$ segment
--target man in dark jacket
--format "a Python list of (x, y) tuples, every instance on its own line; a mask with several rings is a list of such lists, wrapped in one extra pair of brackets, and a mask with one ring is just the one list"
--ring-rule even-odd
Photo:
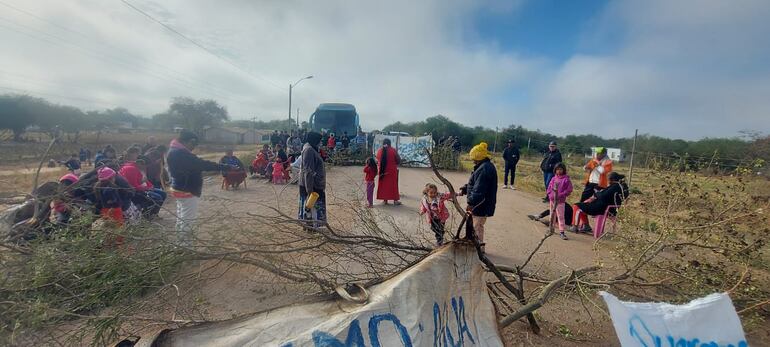
[[(307, 141), (303, 146), (298, 184), (299, 188), (299, 205), (298, 218), (301, 220), (313, 220), (315, 227), (321, 226), (319, 222), (326, 222), (325, 183), (325, 164), (319, 153), (319, 146), (321, 143), (322, 135), (316, 132), (309, 132), (306, 136)], [(318, 195), (316, 201), (309, 210), (305, 208), (307, 200), (313, 192)]]
[(473, 216), (473, 225), (484, 252), (484, 228), (487, 218), (494, 215), (496, 205), (497, 183), (498, 180), (496, 167), (491, 161), (491, 154), (488, 150), (488, 146), (484, 141), (473, 147), (470, 152), (470, 157), (474, 162), (475, 166), (467, 184), (460, 188), (460, 195), (467, 195), (467, 209)]
[(176, 231), (180, 233), (180, 242), (184, 245), (190, 246), (192, 242), (191, 235), (193, 222), (197, 214), (197, 208), (203, 185), (202, 172), (207, 171), (220, 171), (228, 166), (201, 159), (191, 152), (198, 145), (198, 137), (194, 133), (183, 130), (176, 139), (171, 141), (167, 157), (167, 166), (170, 179), (171, 194), (176, 198), (177, 212)]
[[(550, 182), (554, 175), (554, 168), (556, 164), (562, 162), (562, 156), (559, 150), (558, 150), (556, 142), (552, 141), (549, 144), (549, 149), (544, 156), (543, 160), (541, 161), (540, 168), (543, 173), (544, 177), (544, 182), (546, 191)], [(542, 201), (548, 203), (548, 198), (546, 193), (546, 197)]]
[[(515, 190), (514, 183), (516, 172), (516, 166), (519, 160), (520, 153), (518, 148), (514, 140), (508, 140), (505, 148), (502, 155), (505, 163), (504, 174), (504, 184), (503, 189), (511, 189)], [(509, 172), (511, 176), (511, 183), (509, 188), (508, 184)]]

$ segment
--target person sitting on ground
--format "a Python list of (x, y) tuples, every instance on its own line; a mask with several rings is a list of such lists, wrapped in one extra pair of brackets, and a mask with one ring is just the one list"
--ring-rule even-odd
[(584, 201), (593, 196), (595, 192), (607, 188), (608, 184), (608, 176), (613, 169), (613, 162), (607, 155), (607, 149), (603, 147), (597, 147), (595, 157), (588, 161), (588, 163), (583, 167), (586, 173), (585, 182), (585, 186), (581, 196), (580, 201)]
[(573, 192), (573, 186), (567, 172), (566, 166), (562, 163), (557, 163), (554, 169), (555, 176), (550, 180), (547, 192), (550, 203), (550, 209), (555, 211), (560, 236), (563, 241), (568, 239), (565, 233), (566, 217), (564, 211), (567, 197)]
[(163, 174), (164, 158), (167, 151), (167, 147), (163, 145), (159, 145), (150, 149), (145, 153), (146, 167), (146, 175), (148, 180), (152, 183), (155, 188), (163, 188), (164, 186)]
[(78, 182), (79, 180), (78, 176), (72, 173), (68, 173), (59, 178), (59, 185), (56, 196), (51, 201), (51, 216), (50, 218), (51, 222), (57, 225), (65, 225), (69, 223), (73, 209), (72, 205), (77, 193), (75, 189), (72, 189), (72, 185)]
[(460, 195), (467, 195), (467, 205), (466, 209), (473, 217), (473, 226), (481, 246), (481, 252), (485, 251), (484, 235), (485, 229), (485, 224), (488, 218), (494, 215), (496, 205), (497, 185), (498, 180), (496, 167), (491, 161), (491, 154), (488, 150), (488, 146), (486, 142), (482, 142), (472, 148), (469, 154), (470, 158), (474, 163), (473, 171), (467, 184), (460, 188)]
[[(550, 225), (550, 219), (546, 218), (550, 215), (550, 209), (546, 209), (540, 213), (540, 214), (535, 215), (534, 214), (526, 216), (530, 219), (534, 221), (538, 221), (548, 226)], [(571, 226), (573, 221), (573, 208), (571, 204), (565, 202), (564, 217), (564, 221), (566, 226)]]
[[(587, 216), (596, 216), (604, 214), (609, 206), (620, 206), (624, 200), (628, 197), (629, 193), (628, 187), (624, 181), (625, 176), (616, 172), (608, 174), (609, 184), (607, 188), (597, 192), (590, 198), (583, 202), (575, 204), (574, 219), (571, 231), (576, 232), (584, 232), (588, 233), (592, 231)], [(617, 210), (611, 207), (608, 212), (614, 216)]]
[(259, 152), (256, 157), (252, 162), (249, 168), (249, 172), (252, 178), (256, 178), (257, 174), (263, 175), (265, 171), (265, 167), (268, 165), (268, 160), (265, 153)]
[(67, 168), (67, 170), (70, 172), (76, 175), (80, 175), (81, 171), (81, 163), (78, 159), (78, 155), (73, 153), (67, 161), (62, 164)]
[(445, 224), (449, 217), (449, 211), (445, 204), (446, 201), (452, 198), (452, 194), (449, 192), (442, 193), (440, 194), (436, 185), (431, 183), (427, 183), (423, 191), (423, 197), (421, 201), (420, 211), (420, 215), (426, 215), (426, 220), (430, 225), (436, 239), (437, 246), (443, 246), (445, 229)]
[(97, 172), (98, 183), (94, 187), (94, 194), (96, 201), (96, 207), (102, 219), (109, 221), (118, 227), (122, 227), (124, 224), (123, 207), (125, 203), (122, 199), (123, 197), (120, 193), (121, 187), (117, 186), (116, 179), (117, 173), (111, 167), (102, 167)]
[(112, 146), (108, 144), (101, 152), (101, 157), (98, 152), (94, 162), (94, 167), (100, 167), (113, 165), (117, 165), (117, 152)]
[(119, 175), (123, 177), (135, 191), (132, 201), (143, 213), (144, 217), (152, 217), (157, 216), (167, 196), (163, 190), (155, 188), (152, 183), (148, 180), (145, 173), (146, 163), (144, 160), (139, 160), (141, 148), (135, 146), (128, 149), (124, 156), (124, 162), (119, 171)]
[(221, 173), (223, 178), (223, 188), (232, 187), (233, 189), (237, 189), (247, 176), (244, 165), (240, 159), (234, 155), (232, 149), (227, 149), (224, 156), (220, 159), (219, 164), (223, 166)]

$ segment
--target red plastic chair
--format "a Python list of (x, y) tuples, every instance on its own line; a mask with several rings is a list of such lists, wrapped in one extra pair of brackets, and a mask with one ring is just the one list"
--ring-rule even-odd
[(593, 231), (593, 234), (596, 240), (603, 235), (606, 222), (609, 219), (612, 223), (612, 228), (614, 232), (616, 225), (616, 217), (609, 213), (611, 208), (615, 208), (616, 210), (621, 206), (617, 205), (611, 205), (606, 208), (605, 212), (601, 215), (596, 216), (595, 227)]

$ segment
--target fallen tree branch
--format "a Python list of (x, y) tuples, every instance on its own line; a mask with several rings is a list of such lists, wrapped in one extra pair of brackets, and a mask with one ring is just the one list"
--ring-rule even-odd
[(572, 281), (575, 278), (598, 270), (599, 266), (592, 266), (590, 267), (584, 268), (572, 271), (570, 274), (563, 276), (553, 281), (544, 287), (541, 293), (537, 298), (510, 315), (502, 319), (499, 323), (501, 327), (505, 327), (523, 317), (531, 314), (536, 310), (543, 306), (556, 291)]

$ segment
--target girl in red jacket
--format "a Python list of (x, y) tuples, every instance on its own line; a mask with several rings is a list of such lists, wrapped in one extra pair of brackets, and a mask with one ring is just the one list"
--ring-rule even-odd
[(431, 226), (431, 229), (434, 233), (437, 241), (437, 245), (440, 246), (443, 244), (443, 238), (445, 230), (445, 224), (449, 217), (449, 212), (445, 204), (446, 200), (452, 199), (452, 195), (448, 192), (441, 194), (438, 193), (438, 189), (436, 185), (431, 183), (427, 183), (423, 191), (423, 198), (421, 202), (420, 215), (426, 215), (426, 219)]
[(377, 174), (377, 165), (376, 161), (373, 157), (369, 157), (363, 170), (365, 174), (364, 181), (366, 185), (366, 198), (368, 203), (367, 207), (372, 209), (373, 205), (373, 199), (375, 184), (375, 178)]

